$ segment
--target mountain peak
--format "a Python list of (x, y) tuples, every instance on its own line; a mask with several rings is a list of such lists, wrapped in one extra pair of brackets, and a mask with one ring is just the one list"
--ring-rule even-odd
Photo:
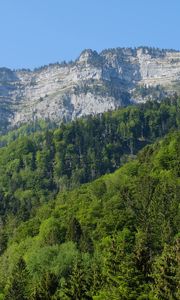
[(99, 56), (97, 52), (97, 51), (90, 49), (86, 49), (82, 51), (78, 59), (78, 61), (82, 63), (86, 62), (90, 62), (92, 59), (99, 58)]
[(37, 119), (50, 119), (54, 121), (71, 120), (78, 117), (86, 115), (99, 113), (129, 104), (131, 102), (138, 102), (156, 99), (161, 99), (176, 92), (180, 94), (179, 86), (180, 80), (180, 52), (172, 50), (162, 50), (154, 48), (142, 47), (137, 48), (117, 48), (104, 50), (99, 54), (95, 51), (91, 49), (85, 49), (74, 63), (54, 64), (30, 72), (27, 70), (12, 71), (7, 68), (0, 68), (0, 131), (8, 125), (14, 126)]

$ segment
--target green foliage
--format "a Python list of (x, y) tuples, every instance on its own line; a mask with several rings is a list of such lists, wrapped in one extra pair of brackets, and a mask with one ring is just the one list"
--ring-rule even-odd
[(180, 267), (179, 253), (180, 247), (180, 242), (179, 238), (178, 238), (173, 246), (165, 244), (162, 254), (158, 257), (156, 259), (154, 263), (153, 270), (153, 276), (155, 283), (153, 287), (154, 294), (156, 295), (157, 299), (168, 299), (166, 300), (173, 299), (178, 300), (180, 295), (180, 271), (179, 273)]
[[(127, 108), (95, 117), (90, 117), (64, 125), (53, 131), (47, 131), (27, 137), (21, 136), (15, 141), (0, 149), (0, 298), (5, 299), (27, 299), (31, 300), (46, 299), (106, 300), (113, 299), (150, 299), (179, 299), (180, 260), (179, 255), (180, 251), (179, 240), (180, 218), (179, 204), (180, 196), (180, 131), (172, 132), (164, 138), (139, 152), (136, 159), (134, 155), (140, 148), (171, 130), (179, 128), (178, 103), (167, 100), (163, 103), (148, 103), (144, 106)], [(122, 167), (116, 170), (122, 163)]]
[(6, 287), (5, 288), (5, 300), (23, 300), (28, 299), (26, 295), (27, 281), (27, 277), (28, 275), (26, 269), (26, 265), (23, 259), (21, 258), (19, 258), (19, 259), (13, 270), (12, 276), (7, 283)]
[[(133, 159), (138, 151), (147, 144), (164, 135), (171, 130), (178, 128), (180, 123), (179, 104), (179, 100), (170, 100), (166, 99), (162, 103), (154, 102), (148, 102), (147, 104), (135, 107), (130, 107), (107, 113), (93, 117), (89, 116), (67, 124), (62, 124), (59, 128), (52, 130), (53, 124), (46, 124), (40, 121), (34, 129), (35, 124), (21, 127), (17, 131), (9, 132), (7, 136), (1, 137), (1, 146), (5, 145), (0, 150), (0, 189), (0, 215), (5, 216), (10, 213), (16, 215), (19, 220), (28, 220), (33, 214), (37, 207), (53, 198), (58, 192), (74, 188), (84, 183), (89, 182), (99, 177), (104, 174), (112, 173), (129, 159)], [(156, 160), (167, 170), (173, 162), (171, 159), (171, 145), (165, 152), (159, 153), (160, 157)], [(100, 193), (105, 188), (99, 186), (96, 191)]]
[(56, 219), (53, 217), (51, 217), (47, 219), (41, 224), (39, 231), (39, 236), (42, 245), (48, 245), (59, 244), (65, 241), (65, 231), (61, 226), (60, 222)]

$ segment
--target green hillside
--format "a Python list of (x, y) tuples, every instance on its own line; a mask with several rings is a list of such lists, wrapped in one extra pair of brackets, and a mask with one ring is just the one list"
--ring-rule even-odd
[(72, 189), (80, 185), (91, 181), (105, 174), (112, 173), (129, 160), (134, 159), (137, 152), (145, 146), (162, 137), (169, 132), (180, 127), (180, 101), (167, 99), (163, 103), (152, 102), (139, 106), (134, 106), (107, 113), (94, 117), (89, 117), (77, 120), (71, 123), (63, 124), (57, 129), (48, 129), (50, 125), (42, 123), (31, 128), (30, 126), (20, 128), (17, 132), (13, 131), (6, 136), (1, 137), (0, 162), (0, 215), (4, 224), (7, 215), (11, 215), (18, 222), (27, 220), (34, 215), (37, 208), (42, 204), (51, 200), (61, 191)]
[[(17, 221), (12, 212), (7, 214), (6, 222), (1, 224), (1, 240), (0, 277), (1, 299), (92, 299), (96, 300), (123, 299), (179, 299), (180, 265), (180, 213), (179, 209), (180, 195), (180, 134), (177, 130), (155, 144), (147, 146), (139, 153), (137, 159), (126, 164), (114, 173), (102, 177), (91, 183), (86, 184), (71, 191), (59, 192), (54, 199), (36, 209), (30, 219), (22, 221), (17, 226)], [(27, 155), (26, 149), (19, 145), (19, 154)], [(27, 196), (27, 202), (30, 197), (27, 191), (17, 191)], [(12, 148), (8, 148), (13, 158)]]

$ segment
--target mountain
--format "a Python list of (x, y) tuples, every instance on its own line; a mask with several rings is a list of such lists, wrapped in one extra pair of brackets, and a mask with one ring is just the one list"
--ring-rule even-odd
[[(0, 137), (0, 299), (5, 300), (68, 300), (72, 299), (107, 300), (112, 299), (141, 300), (180, 299), (180, 262), (179, 258), (180, 240), (179, 230), (180, 226), (179, 202), (180, 198), (180, 97), (170, 97), (160, 101), (149, 101), (93, 116), (88, 116), (66, 123), (62, 123), (53, 128), (51, 122), (40, 121), (24, 125)], [(15, 74), (3, 72), (4, 81), (11, 77), (13, 82)]]
[(180, 78), (180, 52), (172, 50), (163, 50), (144, 47), (134, 49), (128, 48), (121, 48), (105, 50), (98, 54), (96, 51), (88, 50), (84, 50), (76, 61), (68, 63), (53, 64), (34, 70), (12, 70), (5, 68), (0, 68), (0, 130), (2, 131), (7, 128), (18, 126), (22, 123), (24, 123), (38, 119), (47, 119), (53, 121), (72, 120), (81, 116), (100, 113), (127, 105), (132, 102), (138, 103), (152, 98), (159, 99), (172, 94), (180, 92), (179, 86)]

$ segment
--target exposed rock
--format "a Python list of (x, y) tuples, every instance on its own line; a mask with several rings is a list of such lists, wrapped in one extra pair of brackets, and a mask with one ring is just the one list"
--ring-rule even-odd
[(95, 51), (89, 50), (84, 50), (76, 61), (72, 63), (54, 64), (33, 71), (27, 70), (23, 70), (13, 71), (6, 68), (0, 68), (0, 130), (10, 125), (10, 127), (24, 123), (34, 119), (50, 119), (55, 121), (70, 120), (84, 115), (100, 113), (108, 110), (112, 110), (120, 106), (126, 105), (132, 100), (136, 102), (145, 101), (150, 98), (155, 97), (160, 98), (165, 95), (175, 91), (179, 92), (180, 70), (180, 52), (171, 50), (163, 50), (147, 48), (142, 47), (137, 49), (125, 48), (121, 48), (105, 50), (99, 54)]

